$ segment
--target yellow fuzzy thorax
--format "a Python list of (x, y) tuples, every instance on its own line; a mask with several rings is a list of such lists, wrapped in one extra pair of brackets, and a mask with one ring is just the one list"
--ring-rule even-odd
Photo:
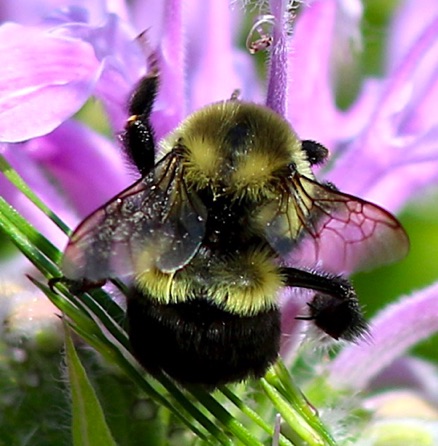
[(218, 156), (217, 150), (213, 145), (201, 144), (194, 140), (193, 145), (197, 149), (192, 151), (184, 165), (184, 176), (187, 184), (197, 190), (208, 188), (217, 196), (224, 195), (229, 195), (241, 198), (247, 196), (251, 199), (257, 200), (265, 196), (270, 193), (272, 189), (272, 185), (275, 181), (277, 175), (276, 168), (281, 169), (284, 164), (270, 162), (268, 153), (258, 152), (244, 158), (233, 168), (224, 173), (223, 164), (223, 159)]
[(292, 162), (302, 175), (312, 175), (306, 156), (301, 147), (301, 143), (287, 122), (270, 109), (254, 104), (232, 100), (210, 105), (188, 117), (182, 124), (161, 143), (164, 152), (168, 152), (177, 147), (183, 147), (184, 179), (189, 188), (197, 190), (208, 188), (216, 195), (230, 195), (238, 199), (245, 196), (257, 200), (271, 193), (273, 184), (288, 173), (288, 167)]
[(270, 309), (275, 306), (277, 293), (284, 282), (270, 253), (265, 249), (258, 248), (220, 260), (216, 260), (203, 269), (204, 279), (200, 280), (197, 276), (202, 261), (195, 258), (186, 266), (174, 273), (170, 274), (164, 273), (155, 267), (149, 268), (137, 274), (136, 283), (141, 291), (162, 304), (180, 303), (196, 298), (203, 297), (225, 310), (237, 315), (248, 316)]

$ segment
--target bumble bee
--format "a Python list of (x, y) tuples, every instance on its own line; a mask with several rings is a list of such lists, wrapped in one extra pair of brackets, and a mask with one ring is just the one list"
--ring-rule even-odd
[(249, 377), (261, 377), (278, 356), (281, 332), (278, 294), (283, 287), (298, 287), (314, 290), (314, 297), (308, 304), (308, 319), (333, 338), (352, 340), (365, 333), (367, 326), (351, 283), (339, 273), (350, 269), (392, 261), (405, 255), (408, 243), (405, 233), (396, 219), (383, 209), (359, 198), (339, 192), (332, 184), (317, 182), (310, 166), (324, 162), (329, 152), (319, 143), (299, 139), (287, 121), (269, 108), (240, 100), (236, 95), (225, 101), (206, 106), (188, 117), (160, 143), (162, 154), (155, 160), (155, 139), (150, 117), (159, 85), (159, 71), (155, 63), (140, 82), (129, 102), (129, 114), (122, 139), (126, 153), (141, 175), (139, 180), (86, 218), (73, 233), (66, 248), (62, 268), (65, 278), (75, 281), (100, 284), (107, 279), (131, 275), (132, 282), (127, 299), (128, 331), (133, 354), (144, 368), (153, 375), (163, 371), (182, 385), (201, 384), (210, 389)]

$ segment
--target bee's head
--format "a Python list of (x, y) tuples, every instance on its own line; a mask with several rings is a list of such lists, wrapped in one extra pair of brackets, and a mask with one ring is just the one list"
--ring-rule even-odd
[(291, 167), (304, 175), (312, 176), (306, 154), (302, 148), (302, 144), (286, 121), (270, 109), (262, 106), (233, 99), (228, 101), (212, 104), (192, 114), (169, 136), (164, 141), (164, 148), (168, 151), (178, 147), (183, 151), (184, 175), (187, 185), (198, 190), (210, 188), (214, 195), (230, 195), (237, 199), (246, 196), (255, 199), (268, 195), (283, 177), (290, 174)]

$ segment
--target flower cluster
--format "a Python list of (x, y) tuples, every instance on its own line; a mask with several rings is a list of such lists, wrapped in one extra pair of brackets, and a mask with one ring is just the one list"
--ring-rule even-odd
[[(253, 56), (238, 44), (239, 32), (245, 24), (243, 7), (236, 3), (192, 1), (190, 7), (177, 0), (122, 2), (42, 0), (18, 7), (13, 1), (4, 1), (0, 9), (0, 153), (47, 205), (71, 227), (135, 179), (123, 157), (117, 139), (127, 117), (126, 100), (146, 66), (146, 54), (151, 47), (157, 50), (161, 72), (161, 86), (152, 118), (158, 139), (170, 131), (189, 113), (209, 103), (227, 98), (238, 88), (245, 100), (264, 103), (288, 119), (302, 139), (315, 139), (331, 149), (332, 162), (318, 173), (319, 178), (332, 182), (343, 191), (377, 203), (392, 212), (398, 212), (428, 186), (438, 183), (438, 115), (434, 109), (438, 100), (438, 4), (433, 0), (404, 0), (395, 12), (389, 27), (384, 74), (378, 78), (365, 78), (356, 100), (344, 111), (337, 106), (335, 88), (343, 88), (343, 68), (360, 44), (359, 24), (363, 13), (360, 0), (314, 0), (298, 6), (285, 0), (270, 0), (266, 46), (269, 57), (266, 94), (256, 71)], [(406, 356), (409, 348), (438, 331), (438, 288), (435, 284), (386, 308), (371, 323), (371, 339), (344, 346), (335, 358), (315, 365), (315, 378), (303, 381), (303, 389), (327, 407), (322, 413), (336, 438), (358, 444), (382, 444), (381, 438), (391, 439), (393, 444), (434, 444), (438, 437), (438, 380), (434, 365)], [(4, 177), (0, 176), (0, 195), (61, 250), (66, 242), (66, 236)], [(301, 325), (294, 318), (300, 310), (291, 296), (284, 303), (283, 315), (286, 339), (282, 353), (290, 362), (300, 357)], [(354, 423), (342, 426), (339, 417), (350, 423), (353, 409), (361, 408), (374, 415), (368, 422), (365, 436), (355, 437)], [(88, 115), (97, 108), (107, 119), (102, 133)], [(340, 412), (333, 410), (347, 391), (351, 397)], [(24, 275), (28, 267), (15, 259), (15, 274)], [(391, 401), (406, 407), (406, 411), (392, 412)], [(376, 391), (388, 385), (396, 390), (376, 396)], [(6, 261), (0, 279), (5, 281)]]

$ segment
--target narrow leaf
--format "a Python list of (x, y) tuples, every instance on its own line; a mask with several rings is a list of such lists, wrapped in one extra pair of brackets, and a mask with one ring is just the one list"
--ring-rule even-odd
[(0, 155), (0, 170), (10, 182), (28, 198), (32, 203), (46, 215), (50, 218), (50, 220), (58, 226), (64, 233), (69, 234), (70, 230), (66, 224), (50, 209), (44, 203), (32, 190), (22, 178), (12, 167), (2, 155)]
[(70, 335), (70, 330), (66, 324), (64, 324), (65, 330), (66, 358), (71, 389), (72, 409), (72, 424), (73, 446), (91, 446), (96, 445), (117, 446), (106, 423), (103, 411), (92, 386), (89, 380), (77, 354)]

